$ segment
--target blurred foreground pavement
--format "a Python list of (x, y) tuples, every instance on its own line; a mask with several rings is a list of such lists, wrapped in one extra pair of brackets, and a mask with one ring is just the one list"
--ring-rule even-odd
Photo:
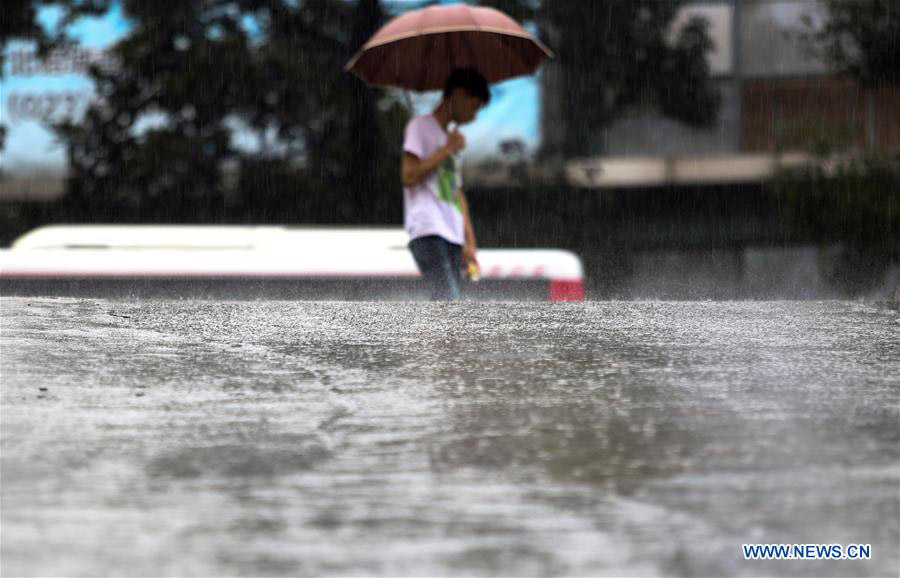
[[(568, 304), (129, 301), (2, 298), (2, 555), (4, 576), (269, 575), (511, 575), (894, 576), (900, 559), (900, 312), (868, 302), (603, 302)], [(744, 543), (872, 544), (871, 561), (748, 561), (740, 550)]]

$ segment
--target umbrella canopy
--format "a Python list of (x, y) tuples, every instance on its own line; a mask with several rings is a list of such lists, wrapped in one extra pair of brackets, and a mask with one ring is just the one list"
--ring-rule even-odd
[(442, 88), (451, 71), (456, 68), (475, 68), (491, 83), (534, 73), (545, 59), (552, 57), (552, 53), (510, 17), (495, 9), (458, 4), (450, 6), (434, 6), (402, 14), (390, 21), (375, 34), (350, 61), (346, 67), (371, 85), (399, 87), (416, 91), (437, 90)]

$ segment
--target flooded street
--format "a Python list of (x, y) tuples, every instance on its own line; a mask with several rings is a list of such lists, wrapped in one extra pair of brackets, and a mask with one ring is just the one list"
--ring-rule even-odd
[[(2, 298), (2, 555), (4, 576), (452, 575), (703, 576), (897, 576), (900, 561), (900, 312), (871, 302), (596, 302), (564, 304), (142, 301)], [(745, 561), (740, 546), (754, 544), (872, 544), (872, 560)]]

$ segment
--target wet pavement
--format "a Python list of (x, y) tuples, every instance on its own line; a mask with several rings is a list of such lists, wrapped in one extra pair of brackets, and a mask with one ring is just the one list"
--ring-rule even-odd
[[(573, 304), (256, 302), (84, 300), (4, 297), (0, 303), (0, 376), (2, 380), (2, 572), (10, 576), (452, 575), (705, 576), (895, 576), (900, 570), (900, 312), (872, 302), (602, 302)], [(872, 544), (872, 560), (744, 561), (744, 543)]]

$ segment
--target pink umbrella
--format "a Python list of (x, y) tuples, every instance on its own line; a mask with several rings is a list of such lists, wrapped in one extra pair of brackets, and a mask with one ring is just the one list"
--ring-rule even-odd
[(417, 91), (436, 90), (442, 88), (451, 71), (456, 68), (476, 68), (491, 83), (534, 73), (545, 59), (552, 57), (552, 53), (512, 18), (495, 9), (458, 4), (450, 6), (434, 6), (403, 14), (390, 21), (375, 34), (350, 61), (346, 67), (371, 85), (399, 87)]

